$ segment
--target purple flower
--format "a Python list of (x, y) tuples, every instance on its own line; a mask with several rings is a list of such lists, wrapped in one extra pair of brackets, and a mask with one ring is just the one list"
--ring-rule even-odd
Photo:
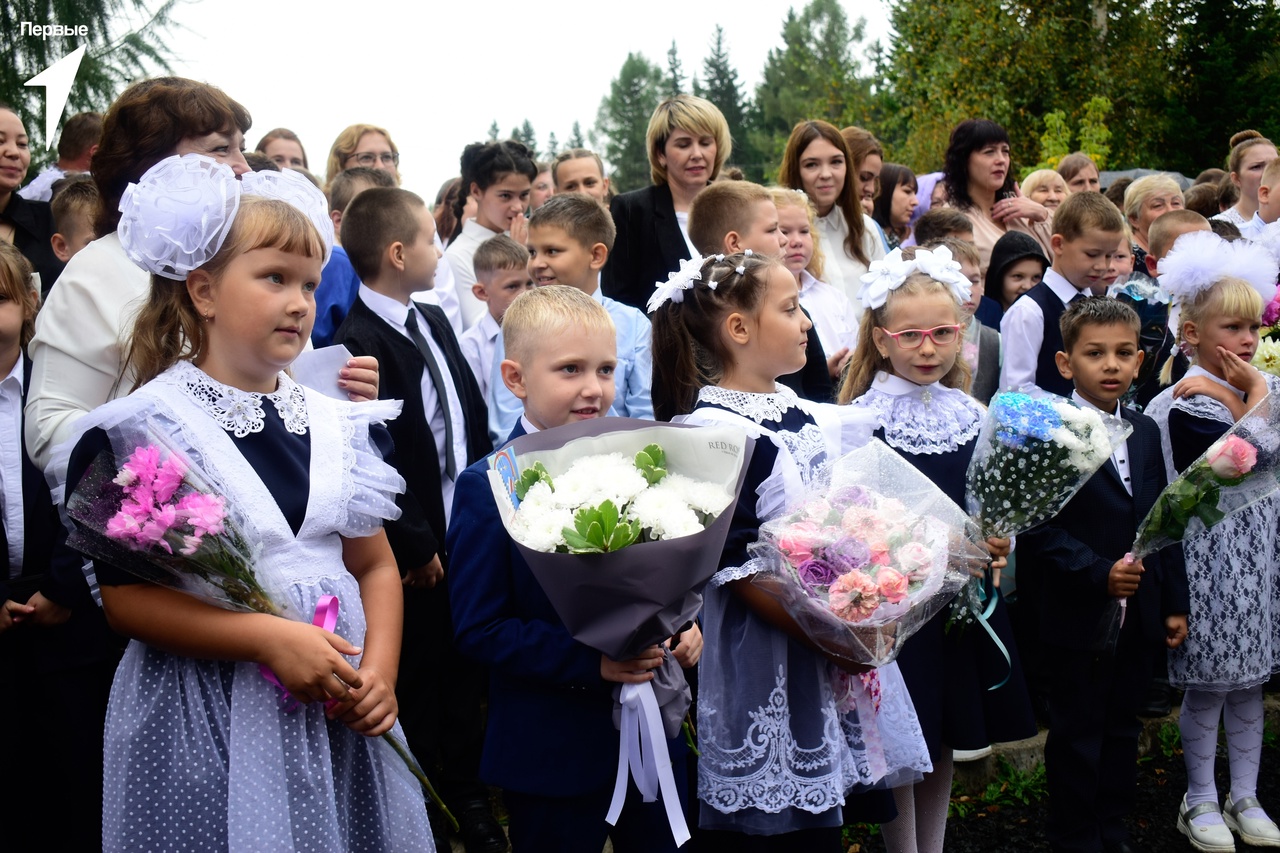
[(863, 568), (870, 562), (870, 550), (864, 542), (851, 537), (844, 537), (823, 550), (823, 557), (836, 571), (838, 575)]
[(841, 574), (835, 568), (825, 561), (818, 558), (811, 558), (800, 563), (796, 570), (800, 578), (809, 587), (828, 586)]
[(858, 486), (843, 486), (835, 490), (831, 497), (831, 504), (842, 509), (852, 506), (867, 506), (871, 503), (870, 498), (866, 490)]

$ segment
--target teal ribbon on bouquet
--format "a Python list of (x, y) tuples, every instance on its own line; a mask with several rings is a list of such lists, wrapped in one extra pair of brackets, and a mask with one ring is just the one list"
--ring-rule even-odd
[(1010, 652), (991, 626), (989, 621), (998, 603), (997, 593), (994, 588), (992, 571), (988, 568), (981, 583), (975, 579), (961, 594), (963, 601), (961, 608), (971, 613), (976, 621), (992, 641), (1004, 659), (1008, 670), (1004, 678), (986, 689), (993, 692), (1007, 684), (1012, 675), (1012, 665)]
[(691, 836), (681, 808), (664, 731), (662, 715), (651, 682), (639, 684), (624, 684), (619, 699), (621, 706), (619, 760), (612, 801), (606, 818), (607, 824), (616, 825), (626, 799), (628, 775), (632, 777), (645, 802), (653, 802), (660, 793), (676, 845), (681, 847)]

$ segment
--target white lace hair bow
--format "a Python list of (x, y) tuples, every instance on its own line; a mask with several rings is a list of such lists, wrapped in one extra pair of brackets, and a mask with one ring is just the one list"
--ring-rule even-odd
[[(676, 303), (683, 302), (685, 291), (693, 288), (698, 281), (702, 280), (702, 267), (710, 260), (722, 261), (725, 255), (719, 254), (704, 258), (700, 256), (681, 261), (679, 270), (669, 273), (667, 282), (656, 282), (654, 291), (647, 303), (647, 313), (653, 313), (669, 300)], [(710, 289), (715, 290), (718, 282), (710, 280), (706, 283)]]
[(160, 161), (125, 189), (119, 207), (121, 218), (116, 232), (129, 259), (151, 273), (177, 281), (184, 281), (190, 272), (206, 264), (222, 246), (230, 230), (244, 194), (282, 200), (301, 210), (316, 226), (325, 248), (323, 262), (327, 263), (333, 247), (333, 230), (324, 195), (298, 172), (248, 173), (241, 182), (230, 167), (202, 154), (173, 155)]
[(955, 261), (949, 249), (944, 245), (932, 250), (917, 249), (913, 259), (904, 259), (902, 249), (895, 249), (883, 259), (872, 262), (867, 273), (860, 277), (863, 284), (858, 297), (865, 307), (875, 311), (884, 306), (890, 293), (900, 287), (912, 273), (919, 272), (947, 286), (959, 305), (968, 300), (972, 284), (962, 272), (960, 263)]
[(1228, 276), (1243, 279), (1261, 295), (1264, 305), (1274, 299), (1280, 267), (1275, 257), (1264, 246), (1245, 240), (1230, 242), (1209, 231), (1192, 231), (1179, 236), (1170, 251), (1158, 264), (1159, 285), (1172, 297), (1168, 327), (1176, 335), (1180, 327), (1181, 304), (1192, 301), (1219, 281)]

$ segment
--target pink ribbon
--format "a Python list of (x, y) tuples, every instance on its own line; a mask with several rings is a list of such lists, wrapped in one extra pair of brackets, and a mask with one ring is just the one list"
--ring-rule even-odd
[[(336, 595), (324, 595), (318, 599), (311, 624), (332, 633), (338, 621), (339, 601)], [(260, 664), (259, 668), (262, 676), (277, 687), (281, 692), (280, 700), (284, 711), (290, 713), (296, 710), (300, 703), (289, 692), (279, 680), (273, 671), (265, 665)]]

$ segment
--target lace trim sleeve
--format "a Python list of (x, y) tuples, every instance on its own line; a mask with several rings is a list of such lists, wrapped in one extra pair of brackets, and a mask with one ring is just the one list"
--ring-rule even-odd
[(386, 462), (370, 437), (370, 425), (384, 423), (397, 417), (402, 409), (402, 401), (373, 401), (357, 403), (334, 402), (339, 406), (342, 432), (342, 467), (343, 475), (342, 498), (347, 510), (346, 523), (337, 531), (343, 536), (354, 538), (372, 535), (382, 527), (384, 521), (397, 519), (401, 512), (394, 499), (405, 490), (405, 481), (391, 465)]

